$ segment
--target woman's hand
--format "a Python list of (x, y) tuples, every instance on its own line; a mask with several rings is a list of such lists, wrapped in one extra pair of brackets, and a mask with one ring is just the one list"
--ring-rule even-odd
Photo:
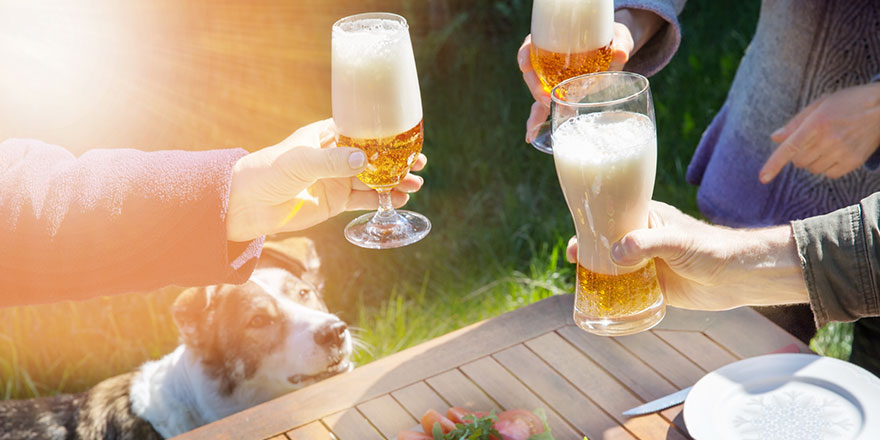
[(876, 83), (847, 88), (819, 98), (799, 113), (783, 127), (772, 134), (770, 139), (780, 144), (761, 169), (759, 176), (761, 182), (766, 184), (773, 180), (788, 162), (792, 162), (796, 167), (809, 170), (812, 174), (822, 174), (832, 179), (841, 177), (863, 165), (880, 145), (880, 84)]
[[(531, 35), (527, 35), (518, 52), (517, 60), (525, 82), (535, 100), (526, 124), (526, 142), (531, 143), (537, 134), (537, 129), (550, 115), (550, 94), (545, 90), (534, 69), (531, 62)], [(620, 23), (615, 23), (612, 44), (613, 53), (609, 70), (622, 70), (633, 48), (633, 40), (628, 27)]]
[[(664, 203), (651, 201), (649, 229), (633, 230), (612, 246), (611, 255), (617, 264), (628, 266), (636, 265), (649, 258), (654, 258), (660, 285), (670, 305), (682, 308), (702, 310), (724, 310), (746, 305), (763, 305), (805, 303), (808, 298), (795, 243), (790, 226), (782, 226), (764, 229), (740, 230), (711, 225), (695, 219)], [(567, 259), (573, 263), (577, 255), (577, 242), (573, 237), (567, 250)]]
[[(300, 230), (322, 222), (344, 211), (375, 209), (378, 205), (378, 193), (365, 185), (355, 176), (365, 169), (367, 164), (366, 156), (360, 149), (336, 147), (337, 130), (331, 118), (305, 126), (277, 145), (257, 151), (241, 158), (234, 166), (229, 198), (227, 221), (227, 238), (231, 241), (247, 241), (267, 234)], [(391, 193), (393, 205), (398, 208), (408, 201), (409, 193), (418, 191), (424, 182), (421, 177), (408, 173)], [(426, 165), (427, 158), (421, 153), (411, 169), (418, 171)]]

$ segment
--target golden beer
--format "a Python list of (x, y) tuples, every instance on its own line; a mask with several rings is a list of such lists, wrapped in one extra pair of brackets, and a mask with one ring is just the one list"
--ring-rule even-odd
[(649, 309), (657, 303), (662, 301), (662, 295), (656, 274), (655, 262), (651, 260), (642, 268), (630, 273), (617, 275), (606, 275), (592, 272), (578, 263), (577, 270), (577, 282), (575, 306), (576, 312), (592, 319), (628, 317)]
[(559, 53), (546, 50), (536, 47), (533, 43), (530, 54), (531, 63), (545, 90), (549, 93), (553, 87), (564, 80), (585, 74), (599, 72), (607, 70), (612, 59), (613, 51), (610, 44), (594, 50), (578, 53)]
[(368, 160), (368, 167), (357, 177), (368, 186), (374, 189), (386, 189), (396, 186), (409, 171), (412, 165), (421, 151), (424, 137), (423, 120), (420, 120), (418, 124), (411, 129), (397, 135), (378, 139), (354, 139), (343, 135), (339, 136), (338, 146), (359, 148), (365, 152)]

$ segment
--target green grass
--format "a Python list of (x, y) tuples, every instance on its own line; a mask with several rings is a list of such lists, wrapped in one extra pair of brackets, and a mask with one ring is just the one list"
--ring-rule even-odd
[[(572, 291), (574, 271), (564, 260), (565, 242), (575, 232), (558, 184), (552, 159), (524, 144), (524, 125), (531, 102), (516, 65), (515, 54), (524, 36), (528, 34), (531, 2), (524, 0), (449, 0), (448, 18), (427, 17), (421, 0), (402, 0), (398, 11), (410, 18), (421, 79), (426, 129), (425, 153), (429, 156), (425, 188), (414, 197), (407, 208), (426, 214), (433, 221), (434, 231), (420, 243), (393, 251), (372, 251), (352, 247), (342, 237), (342, 227), (354, 214), (344, 215), (310, 230), (325, 265), (329, 307), (359, 329), (357, 333), (366, 348), (355, 354), (358, 362), (365, 363), (474, 322), (526, 305), (551, 295)], [(101, 379), (128, 370), (147, 359), (159, 357), (176, 346), (176, 333), (167, 309), (176, 292), (175, 288), (149, 295), (135, 295), (70, 304), (0, 310), (0, 398), (24, 397), (82, 390)], [(701, 134), (723, 102), (737, 65), (754, 30), (759, 2), (711, 1), (690, 1), (683, 16), (683, 45), (669, 67), (651, 79), (656, 107), (660, 156), (655, 197), (696, 215), (695, 188), (684, 183), (684, 172)], [(813, 343), (817, 352), (845, 358), (847, 351), (846, 326), (832, 326), (821, 333)]]

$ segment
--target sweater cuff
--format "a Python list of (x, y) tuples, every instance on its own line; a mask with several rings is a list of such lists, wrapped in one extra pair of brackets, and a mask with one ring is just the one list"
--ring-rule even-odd
[(862, 220), (862, 206), (854, 205), (828, 214), (791, 222), (804, 277), (808, 291), (810, 304), (818, 328), (831, 321), (853, 321), (861, 317), (878, 314), (876, 303), (871, 307), (869, 298), (873, 293), (871, 277), (868, 266), (864, 224)]
[(666, 22), (658, 30), (632, 57), (625, 66), (627, 70), (649, 77), (658, 72), (668, 64), (678, 49), (681, 41), (681, 29), (677, 17), (677, 11), (674, 5), (663, 1), (643, 0), (615, 0), (615, 10), (624, 9), (638, 9), (645, 10), (655, 13)]

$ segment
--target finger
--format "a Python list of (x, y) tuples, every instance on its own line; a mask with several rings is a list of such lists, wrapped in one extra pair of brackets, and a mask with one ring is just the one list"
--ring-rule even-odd
[(797, 130), (819, 105), (823, 102), (825, 97), (823, 96), (814, 101), (809, 105), (797, 114), (787, 123), (782, 127), (773, 132), (770, 137), (775, 142), (780, 143), (785, 141), (790, 136), (797, 131)]
[(624, 266), (631, 266), (639, 264), (650, 258), (659, 258), (669, 261), (674, 261), (682, 256), (686, 250), (686, 241), (676, 234), (671, 233), (667, 227), (658, 229), (641, 229), (630, 232), (611, 247), (611, 256), (616, 264)]
[(312, 182), (322, 178), (345, 177), (355, 176), (365, 169), (367, 165), (366, 155), (360, 149), (343, 147), (324, 149), (317, 149), (306, 147), (294, 147), (281, 155), (277, 162), (289, 177), (300, 182)]
[[(353, 191), (350, 195), (346, 210), (350, 211), (357, 210), (373, 210), (377, 209), (379, 204), (378, 200), (378, 192), (371, 190), (369, 191)], [(391, 193), (392, 205), (395, 209), (404, 206), (409, 199), (409, 195), (398, 191), (392, 191)]]
[(819, 175), (823, 174), (839, 162), (839, 158), (835, 157), (827, 156), (820, 156), (810, 163), (803, 167), (815, 175)]
[(762, 183), (767, 183), (774, 179), (787, 163), (797, 158), (798, 156), (807, 152), (813, 147), (815, 139), (815, 131), (811, 128), (809, 123), (807, 123), (781, 143), (767, 161), (766, 161), (759, 174), (759, 178)]
[(577, 237), (573, 236), (568, 242), (566, 250), (566, 258), (569, 263), (577, 263), (577, 249), (578, 251), (577, 242)]
[(628, 60), (634, 46), (632, 36), (627, 27), (621, 23), (615, 23), (614, 35), (612, 43), (612, 60), (608, 70), (622, 70)]
[[(424, 183), (424, 179), (420, 176), (412, 174), (407, 174), (394, 189), (406, 193), (414, 193), (421, 189)], [(352, 189), (362, 191), (375, 191), (365, 184), (357, 177), (351, 177), (351, 185)]]
[(523, 77), (535, 101), (541, 103), (549, 109), (550, 103), (550, 97), (549, 92), (546, 91), (543, 85), (534, 71), (523, 72)]
[(530, 57), (531, 57), (530, 50), (531, 52), (531, 36), (529, 33), (525, 38), (521, 46), (518, 51), (517, 58), (518, 64), (520, 69), (523, 73), (533, 70)]
[(859, 167), (861, 165), (844, 162), (838, 162), (827, 169), (824, 173), (828, 178), (833, 179), (837, 179), (842, 177)]
[(427, 156), (424, 154), (420, 153), (417, 157), (411, 168), (412, 171), (419, 171), (423, 169), (427, 164)]
[(550, 114), (550, 110), (539, 102), (535, 102), (532, 106), (529, 117), (526, 124), (527, 131), (526, 132), (526, 142), (531, 143), (537, 135), (537, 132), (540, 126), (546, 121)]
[(799, 168), (809, 168), (811, 164), (822, 159), (823, 157), (827, 157), (829, 152), (822, 148), (814, 144), (809, 146), (809, 148), (802, 148), (801, 150), (792, 160), (793, 165)]

